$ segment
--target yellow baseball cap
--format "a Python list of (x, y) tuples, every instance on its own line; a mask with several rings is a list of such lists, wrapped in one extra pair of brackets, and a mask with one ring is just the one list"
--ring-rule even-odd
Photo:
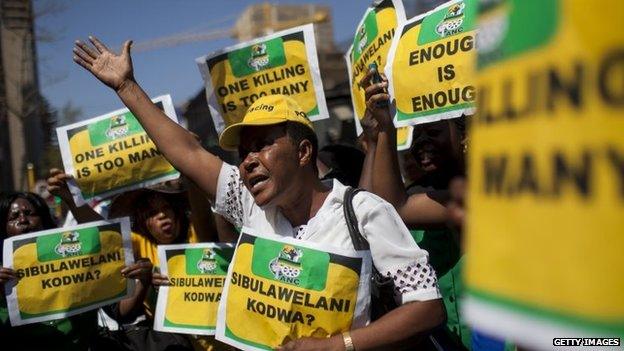
[(241, 128), (247, 126), (259, 126), (280, 124), (289, 121), (300, 123), (314, 130), (313, 126), (306, 114), (297, 102), (293, 99), (284, 95), (269, 95), (258, 98), (248, 109), (242, 121), (228, 126), (222, 133), (219, 139), (219, 143), (222, 148), (228, 150), (234, 150), (238, 147)]

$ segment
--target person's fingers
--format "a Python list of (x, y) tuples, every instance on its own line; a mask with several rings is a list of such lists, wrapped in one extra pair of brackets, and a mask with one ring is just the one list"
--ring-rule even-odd
[(2, 267), (0, 267), (0, 283), (5, 283), (9, 281), (17, 278), (17, 277), (14, 270), (10, 268)]
[(123, 46), (122, 53), (125, 57), (125, 55), (130, 55), (131, 47), (133, 43), (133, 41), (131, 40), (127, 40), (124, 44)]
[(90, 62), (95, 59), (100, 55), (87, 44), (79, 40), (75, 40), (74, 52), (77, 53), (81, 53), (84, 57), (85, 61)]
[(63, 182), (67, 182), (66, 181), (73, 178), (73, 176), (69, 174), (63, 173), (59, 174), (55, 177), (55, 178)]
[(367, 101), (371, 96), (376, 94), (385, 92), (385, 88), (387, 87), (387, 82), (382, 82), (380, 83), (372, 84), (365, 89), (365, 101)]
[(371, 79), (373, 75), (375, 72), (375, 70), (368, 70), (366, 74), (362, 78), (359, 83), (358, 83), (361, 88), (366, 89), (370, 84)]
[(51, 168), (49, 171), (50, 176), (54, 176), (58, 174), (63, 172), (63, 171), (57, 168)]
[(92, 67), (92, 65), (83, 60), (79, 57), (76, 55), (74, 55), (73, 58), (74, 62), (75, 62), (84, 68), (89, 71), (91, 71)]
[(3, 282), (7, 282), (16, 278), (16, 276), (15, 275), (11, 275), (3, 273), (0, 273), (0, 282), (5, 283)]
[(371, 96), (366, 102), (366, 104), (368, 108), (373, 109), (377, 108), (377, 102), (388, 101), (390, 98), (389, 94), (381, 93)]
[(276, 348), (276, 350), (283, 351), (292, 351), (296, 349), (296, 345), (295, 341), (289, 341), (289, 342)]
[(123, 274), (124, 277), (131, 278), (147, 277), (151, 276), (151, 269), (150, 269), (143, 267), (137, 267), (129, 270), (124, 273)]
[(15, 271), (13, 269), (4, 267), (1, 267), (0, 270), (0, 274), (11, 276), (16, 276)]
[(57, 177), (53, 176), (54, 177), (49, 177), (47, 180), (48, 187), (53, 186), (59, 186), (60, 184), (60, 182)]
[(137, 269), (150, 269), (150, 271), (153, 267), (153, 264), (151, 263), (149, 259), (143, 258), (139, 258), (141, 259), (136, 260), (136, 262), (127, 266), (124, 266), (121, 271), (122, 273)]
[(94, 59), (92, 58), (81, 50), (77, 48), (74, 48), (73, 51), (75, 55), (76, 55), (86, 62), (90, 64), (92, 64)]
[(169, 283), (169, 279), (166, 275), (160, 274), (162, 273), (153, 272), (152, 275), (152, 279), (161, 283)]
[(169, 277), (163, 276), (157, 273), (153, 273), (152, 276), (152, 284), (155, 285), (162, 286), (166, 286), (170, 285), (170, 282), (168, 278)]
[(95, 47), (98, 51), (100, 53), (109, 52), (110, 50), (101, 42), (100, 42), (98, 38), (94, 36), (89, 36), (89, 39), (90, 41)]

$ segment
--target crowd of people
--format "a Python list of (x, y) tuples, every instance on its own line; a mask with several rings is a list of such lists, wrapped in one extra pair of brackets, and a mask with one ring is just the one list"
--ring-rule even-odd
[[(219, 137), (222, 149), (239, 151), (240, 165), (230, 165), (205, 149), (195, 136), (168, 118), (151, 100), (134, 78), (130, 52), (131, 42), (127, 42), (118, 56), (96, 38), (90, 37), (91, 45), (78, 41), (74, 49), (74, 60), (117, 94), (138, 120), (163, 155), (183, 175), (183, 179), (121, 194), (108, 201), (106, 211), (96, 211), (88, 205), (76, 206), (67, 187), (68, 175), (59, 170), (51, 170), (48, 191), (62, 199), (78, 223), (129, 216), (132, 224), (132, 241), (135, 263), (122, 269), (123, 276), (137, 282), (133, 295), (98, 311), (91, 311), (60, 320), (10, 327), (5, 296), (0, 297), (0, 336), (5, 344), (20, 345), (20, 349), (97, 350), (211, 350), (232, 349), (212, 338), (161, 332), (152, 330), (155, 299), (159, 286), (168, 284), (168, 278), (159, 272), (157, 246), (162, 244), (208, 242), (235, 242), (241, 226), (256, 228), (273, 235), (353, 250), (354, 246), (347, 225), (343, 209), (348, 188), (362, 188), (351, 199), (360, 232), (369, 247), (374, 268), (393, 285), (393, 297), (397, 306), (384, 314), (375, 316), (366, 326), (326, 338), (304, 338), (287, 342), (279, 350), (382, 350), (417, 349), (430, 350), (503, 349), (506, 345), (469, 329), (461, 315), (463, 196), (467, 142), (465, 117), (415, 126), (411, 150), (401, 155), (396, 150), (396, 132), (388, 102), (387, 81), (371, 83), (372, 70), (359, 83), (365, 92), (367, 106), (359, 146), (331, 145), (319, 149), (314, 127), (294, 100), (284, 95), (265, 96), (255, 101), (242, 121), (227, 127)], [(34, 193), (3, 193), (0, 200), (0, 232), (5, 238), (57, 227), (58, 223), (43, 200)], [(3, 288), (18, 281), (10, 267), (0, 267), (0, 284)], [(190, 193), (204, 194), (197, 202)], [(273, 108), (253, 108), (262, 104)]]

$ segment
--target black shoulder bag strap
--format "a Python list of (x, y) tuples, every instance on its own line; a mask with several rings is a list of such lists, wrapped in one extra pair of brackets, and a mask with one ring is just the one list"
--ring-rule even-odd
[[(376, 320), (384, 314), (397, 307), (394, 297), (394, 284), (393, 279), (389, 277), (384, 277), (378, 270), (372, 262), (371, 289), (371, 316), (372, 320)], [(343, 208), (346, 222), (354, 248), (359, 251), (364, 250), (370, 250), (369, 242), (361, 235), (359, 230), (357, 217), (356, 217), (353, 205), (353, 196), (363, 190), (349, 187), (345, 192), (343, 203)]]

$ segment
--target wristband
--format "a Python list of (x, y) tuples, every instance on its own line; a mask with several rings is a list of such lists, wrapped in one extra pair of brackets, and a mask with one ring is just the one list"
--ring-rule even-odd
[(345, 348), (345, 351), (355, 351), (354, 345), (350, 334), (349, 331), (346, 331), (342, 333), (343, 340)]

